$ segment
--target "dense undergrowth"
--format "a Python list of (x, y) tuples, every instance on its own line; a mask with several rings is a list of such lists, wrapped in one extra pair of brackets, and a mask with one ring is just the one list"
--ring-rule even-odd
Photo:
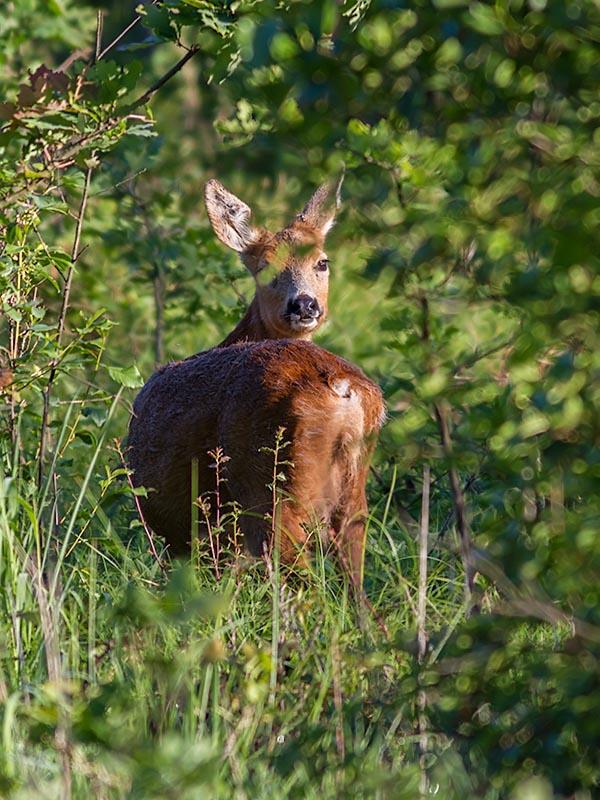
[[(47, 3), (14, 2), (0, 21), (0, 293), (0, 793), (12, 798), (424, 797), (541, 800), (595, 797), (600, 779), (597, 750), (600, 733), (600, 581), (598, 235), (599, 11), (592, 0), (555, 4), (517, 0), (474, 2), (224, 3), (172, 0), (128, 8), (122, 3)], [(311, 574), (289, 576), (273, 561), (212, 562), (210, 553), (174, 564), (140, 520), (124, 460), (125, 434), (134, 393), (156, 364), (218, 343), (239, 318), (252, 290), (244, 271), (216, 243), (201, 209), (202, 183), (214, 174), (278, 227), (343, 160), (346, 166), (344, 209), (328, 243), (332, 261), (331, 318), (318, 343), (356, 362), (384, 388), (389, 412), (369, 480), (370, 510), (364, 596), (355, 598), (328, 555), (317, 552)]]

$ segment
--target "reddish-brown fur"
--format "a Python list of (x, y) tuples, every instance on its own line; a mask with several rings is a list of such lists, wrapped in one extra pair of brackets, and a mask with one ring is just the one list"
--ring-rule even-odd
[[(365, 488), (369, 458), (385, 414), (381, 391), (357, 367), (307, 341), (326, 313), (326, 293), (319, 295), (319, 318), (310, 320), (288, 313), (296, 285), (306, 294), (312, 284), (298, 276), (303, 268), (311, 278), (316, 259), (321, 259), (324, 235), (332, 223), (334, 211), (326, 207), (333, 194), (329, 186), (319, 188), (301, 215), (279, 234), (248, 228), (249, 208), (215, 181), (207, 186), (207, 205), (214, 229), (221, 240), (238, 251), (257, 280), (257, 294), (242, 322), (219, 346), (157, 370), (136, 398), (129, 434), (129, 458), (135, 485), (150, 489), (140, 503), (147, 522), (179, 553), (189, 546), (191, 531), (191, 460), (199, 460), (199, 495), (215, 490), (215, 472), (209, 452), (221, 447), (228, 460), (223, 466), (225, 481), (221, 486), (221, 502), (236, 501), (243, 511), (240, 526), (248, 552), (259, 556), (272, 542), (272, 489), (274, 457), (278, 431), (284, 428), (283, 441), (290, 444), (279, 453), (280, 461), (291, 462), (278, 469), (287, 475), (277, 517), (281, 559), (286, 564), (305, 563), (311, 533), (318, 529), (335, 545), (356, 586), (361, 586), (367, 504)], [(260, 275), (274, 266), (279, 280), (260, 283)], [(309, 245), (298, 254), (293, 248), (300, 242)]]
[(309, 532), (320, 526), (337, 544), (356, 584), (361, 584), (366, 506), (365, 485), (368, 462), (384, 412), (380, 389), (356, 367), (309, 342), (284, 340), (242, 344), (211, 350), (158, 369), (136, 399), (129, 437), (130, 457), (136, 484), (156, 489), (141, 503), (147, 522), (179, 552), (188, 546), (191, 522), (191, 460), (198, 458), (200, 492), (214, 491), (215, 473), (208, 453), (219, 446), (230, 459), (224, 466), (223, 500), (236, 500), (244, 511), (240, 525), (248, 552), (260, 556), (272, 530), (264, 516), (272, 511), (273, 452), (279, 427), (291, 446), (281, 451), (279, 458), (292, 463), (279, 469), (286, 474), (285, 497), (280, 507), (281, 557), (284, 563), (304, 562)]

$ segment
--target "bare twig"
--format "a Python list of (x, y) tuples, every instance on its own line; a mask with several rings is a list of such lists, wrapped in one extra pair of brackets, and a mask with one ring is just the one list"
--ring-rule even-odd
[[(101, 49), (103, 28), (103, 11), (98, 9), (98, 21), (94, 54), (93, 58), (94, 62), (101, 60), (106, 55), (135, 27), (142, 18), (142, 15), (138, 15), (103, 49)], [(83, 59), (88, 59), (90, 56), (91, 48), (87, 47), (76, 51), (70, 55), (57, 67), (57, 71), (62, 72), (66, 71), (76, 60)], [(155, 5), (159, 0), (152, 0), (151, 5)]]
[[(416, 536), (419, 531), (419, 524), (405, 507), (392, 495), (392, 501), (399, 520), (406, 529), (408, 533)], [(375, 467), (371, 464), (370, 471), (382, 489), (387, 489), (379, 473)]]
[(454, 374), (457, 375), (464, 370), (469, 368), (482, 360), (503, 350), (506, 350), (511, 347), (518, 338), (518, 334), (515, 334), (507, 338), (483, 351), (479, 351), (477, 350), (461, 362), (455, 365)]
[(148, 540), (152, 554), (164, 577), (168, 578), (168, 572), (157, 551), (152, 533), (145, 520), (138, 496), (135, 491), (131, 475), (126, 463), (119, 440), (115, 438), (114, 442), (115, 446), (127, 475), (127, 480), (132, 492), (138, 513)]
[(384, 621), (377, 612), (368, 597), (362, 585), (357, 585), (353, 578), (352, 568), (338, 540), (333, 538), (333, 544), (336, 549), (336, 553), (342, 567), (348, 576), (351, 584), (356, 593), (357, 599), (370, 613), (388, 642), (391, 643), (391, 637)]
[[(443, 539), (454, 518), (455, 514), (454, 507), (447, 514), (437, 535), (438, 542)], [(476, 481), (479, 476), (479, 473), (472, 473), (467, 479), (462, 489), (463, 496), (466, 495)]]
[(587, 642), (592, 642), (596, 645), (600, 644), (600, 627), (570, 616), (551, 602), (529, 597), (521, 597), (516, 599), (498, 602), (493, 608), (493, 612), (503, 616), (525, 618), (533, 618), (554, 625), (563, 625), (571, 629), (573, 636)]
[(340, 762), (343, 764), (346, 756), (346, 742), (344, 734), (344, 701), (342, 691), (342, 667), (340, 655), (340, 648), (337, 629), (332, 637), (331, 646), (331, 681), (333, 688), (333, 704), (336, 712), (335, 729), (335, 745)]
[(429, 342), (430, 337), (430, 333), (429, 308), (429, 304), (427, 296), (423, 294), (420, 298), (421, 309), (422, 313), (422, 328), (421, 337), (424, 342)]
[(9, 695), (7, 682), (2, 674), (0, 674), (0, 703), (6, 704)]
[(465, 575), (465, 598), (468, 608), (474, 585), (475, 572), (473, 568), (470, 554), (471, 546), (470, 534), (466, 516), (464, 495), (459, 480), (458, 472), (453, 462), (453, 446), (448, 421), (449, 411), (446, 403), (437, 401), (434, 405), (443, 451), (449, 462), (449, 478), (457, 527), (459, 533), (461, 545), (461, 553)]
[[(426, 613), (427, 591), (427, 568), (430, 501), (430, 466), (424, 463), (423, 468), (422, 497), (419, 542), (419, 573), (417, 635), (418, 663), (422, 665), (425, 659), (427, 648)], [(427, 793), (427, 784), (426, 757), (429, 747), (427, 718), (425, 712), (427, 705), (427, 693), (421, 686), (417, 696), (419, 740), (420, 783), (419, 788), (420, 796), (425, 797)]]
[(160, 262), (158, 257), (154, 266), (153, 285), (156, 319), (155, 330), (155, 361), (158, 368), (164, 361), (164, 311), (165, 299), (164, 301), (165, 282)]
[[(459, 482), (459, 476), (453, 461), (453, 446), (450, 434), (449, 417), (449, 409), (447, 403), (441, 400), (433, 403), (443, 450), (448, 463), (448, 471), (455, 515), (461, 543), (461, 552), (465, 577), (465, 595), (466, 607), (469, 608), (474, 582), (475, 573), (472, 567), (470, 556), (471, 541), (466, 517), (464, 495)], [(422, 313), (422, 340), (428, 344), (430, 337), (430, 312), (427, 296), (423, 294), (420, 298)]]
[(56, 69), (57, 72), (64, 72), (76, 61), (80, 59), (89, 59), (92, 52), (91, 47), (86, 47), (77, 50), (70, 54)]
[(343, 696), (341, 686), (342, 682), (340, 653), (339, 649), (338, 632), (336, 630), (332, 639), (332, 680), (334, 699), (334, 705), (336, 712), (336, 730), (335, 734), (336, 742), (336, 747), (339, 759), (343, 763), (345, 756), (345, 742), (343, 712)]
[[(71, 286), (75, 265), (80, 255), (80, 245), (84, 219), (88, 199), (90, 183), (93, 169), (89, 167), (86, 171), (84, 187), (79, 209), (69, 268), (66, 275), (57, 332), (56, 347), (59, 351), (62, 341), (70, 299)], [(58, 354), (52, 359), (50, 372), (44, 395), (44, 400), (41, 429), (38, 468), (38, 487), (42, 484), (47, 432), (49, 423), (50, 400), (60, 358)]]
[(422, 498), (419, 543), (419, 578), (418, 601), (417, 630), (418, 658), (420, 664), (424, 662), (427, 646), (426, 617), (427, 587), (428, 545), (430, 498), (430, 468), (428, 464), (423, 464), (423, 473)]
[[(41, 566), (19, 545), (19, 550), (25, 570), (31, 579), (33, 588), (40, 614), (40, 620), (46, 656), (46, 662), (49, 681), (59, 689), (63, 676), (61, 666), (60, 651), (58, 634), (60, 616), (58, 607), (55, 601), (56, 593), (48, 589)], [(58, 719), (55, 729), (54, 738), (56, 749), (60, 753), (62, 768), (62, 797), (66, 800), (70, 800), (72, 793), (72, 777), (71, 754), (67, 728), (67, 716), (63, 708), (59, 705), (58, 712)]]
[(93, 63), (97, 62), (100, 57), (102, 40), (103, 28), (103, 13), (102, 9), (98, 9), (97, 14), (96, 42)]
[[(142, 19), (142, 15), (138, 15), (123, 31), (117, 35), (109, 45), (103, 49), (97, 57), (97, 60), (100, 60), (122, 40), (132, 28), (136, 26), (138, 22)], [(151, 5), (155, 5), (159, 0), (152, 0)]]
[(166, 73), (151, 87), (139, 98), (128, 107), (127, 114), (147, 103), (152, 96), (176, 74), (180, 71), (183, 67), (199, 50), (199, 45), (192, 45), (184, 56)]
[[(510, 617), (531, 618), (554, 625), (563, 625), (572, 630), (573, 636), (585, 641), (600, 643), (600, 627), (579, 619), (564, 611), (547, 595), (539, 584), (532, 582), (522, 589), (516, 585), (506, 574), (502, 568), (489, 554), (485, 548), (472, 545), (470, 555), (473, 568), (492, 582), (502, 598), (496, 601), (492, 607), (492, 613)], [(449, 552), (456, 552), (452, 546), (445, 544)]]

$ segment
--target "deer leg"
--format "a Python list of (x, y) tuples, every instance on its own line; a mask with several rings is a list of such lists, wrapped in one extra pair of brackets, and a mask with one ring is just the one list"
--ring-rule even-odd
[(332, 521), (332, 539), (336, 548), (341, 565), (348, 575), (354, 587), (359, 591), (362, 587), (363, 579), (366, 532), (367, 505), (365, 484), (366, 480), (366, 468), (356, 475), (342, 505), (334, 515)]
[(309, 541), (310, 536), (301, 524), (298, 513), (293, 500), (283, 504), (277, 526), (276, 536), (278, 541), (281, 562), (292, 567), (308, 568), (310, 560)]
[(283, 501), (275, 511), (275, 527), (271, 521), (272, 507), (265, 495), (257, 504), (255, 496), (252, 506), (247, 498), (237, 498), (243, 507), (246, 499), (245, 508), (252, 508), (251, 512), (243, 515), (240, 522), (246, 549), (252, 556), (261, 556), (272, 551), (276, 545), (279, 549), (280, 561), (285, 565), (306, 568), (309, 562), (309, 536), (300, 522), (302, 518), (293, 500)]

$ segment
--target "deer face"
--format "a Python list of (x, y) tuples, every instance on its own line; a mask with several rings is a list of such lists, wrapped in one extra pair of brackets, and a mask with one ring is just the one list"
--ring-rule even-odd
[(324, 248), (325, 236), (332, 225), (339, 200), (340, 181), (336, 186), (326, 185), (317, 190), (303, 211), (285, 228), (277, 233), (250, 226), (250, 208), (216, 181), (210, 181), (206, 188), (206, 203), (212, 226), (221, 241), (239, 253), (242, 261), (255, 279), (256, 291), (254, 303), (257, 307), (261, 324), (266, 333), (266, 338), (309, 338), (326, 318), (329, 280), (329, 261)]
[(254, 276), (256, 284), (256, 298), (262, 322), (270, 332), (271, 338), (304, 338), (315, 331), (326, 318), (329, 280), (329, 262), (322, 243), (311, 240), (293, 227), (289, 227), (277, 234), (267, 236), (267, 247), (261, 247), (259, 253), (248, 253), (243, 256), (243, 261)]

